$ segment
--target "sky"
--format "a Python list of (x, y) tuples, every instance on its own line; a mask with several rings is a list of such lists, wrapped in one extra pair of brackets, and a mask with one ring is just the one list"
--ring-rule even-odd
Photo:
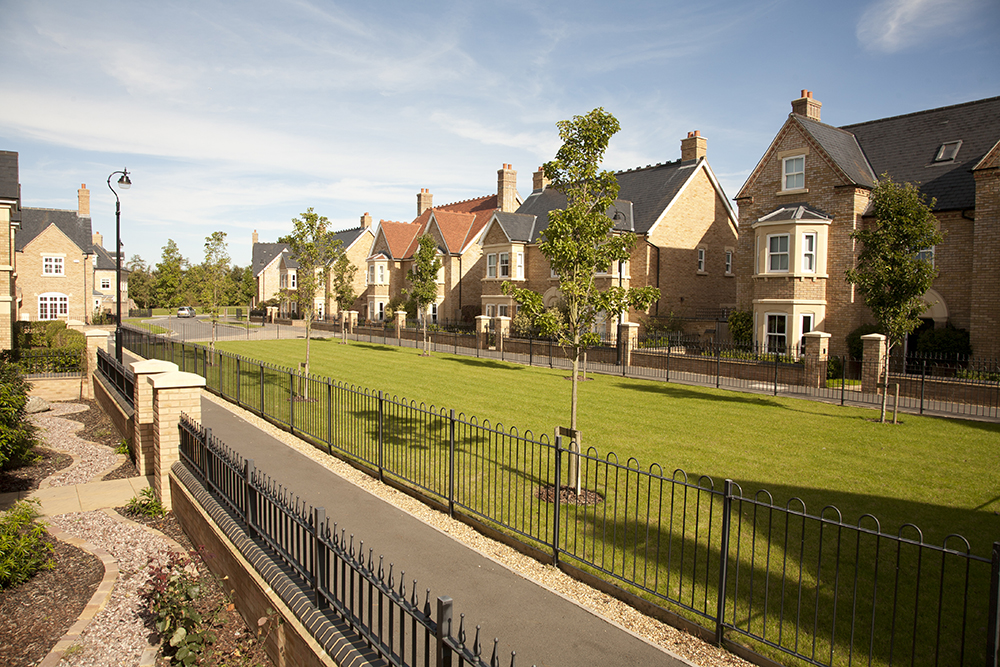
[(137, 254), (154, 266), (170, 238), (194, 264), (203, 261), (205, 237), (223, 230), (234, 265), (249, 265), (253, 230), (267, 243), (291, 231), (291, 220), (310, 208), (330, 219), (333, 230), (356, 227), (363, 212), (380, 219), (408, 221), (416, 217), (416, 194), (428, 187), (437, 205), (496, 193), (496, 172), (507, 162), (517, 170), (520, 196), (531, 194), (531, 174), (560, 147), (556, 123), (601, 106), (619, 119), (622, 129), (611, 141), (603, 166), (618, 170), (677, 160), (682, 137), (697, 129), (707, 140), (708, 159), (729, 198), (738, 193), (804, 88), (823, 104), (822, 121), (839, 126), (1000, 95), (1000, 3), (995, 0), (742, 1), (510, 1), (334, 2), (319, 0), (184, 1), (0, 0), (0, 150), (18, 151), (23, 207), (76, 209), (80, 183), (91, 189), (92, 226), (113, 249), (115, 199), (106, 182), (112, 172), (128, 168), (133, 186), (121, 194), (121, 239), (127, 259)]

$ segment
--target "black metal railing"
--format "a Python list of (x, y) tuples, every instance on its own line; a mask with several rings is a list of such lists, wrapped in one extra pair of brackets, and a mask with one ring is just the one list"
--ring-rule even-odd
[[(262, 544), (291, 571), (317, 610), (330, 610), (342, 619), (386, 661), (393, 665), (471, 665), (475, 667), (500, 667), (499, 642), (495, 638), (489, 662), (484, 659), (478, 626), (470, 646), (462, 615), (456, 634), (453, 625), (453, 600), (447, 596), (439, 596), (433, 609), (429, 589), (421, 602), (415, 579), (408, 590), (404, 572), (395, 572), (393, 563), (386, 569), (383, 557), (375, 558), (372, 547), (366, 551), (363, 540), (355, 546), (355, 537), (335, 522), (332, 527), (324, 509), (300, 502), (290, 489), (280, 487), (262, 471), (255, 468), (253, 460), (240, 457), (200, 425), (182, 416), (180, 424), (180, 458), (219, 502), (240, 521), (245, 532)], [(515, 664), (512, 650), (510, 666)]]
[[(834, 506), (810, 515), (801, 499), (777, 506), (765, 490), (749, 496), (728, 480), (721, 486), (707, 476), (691, 482), (682, 470), (666, 476), (657, 464), (643, 470), (634, 458), (620, 464), (612, 453), (602, 458), (594, 448), (575, 455), (561, 441), (488, 424), (450, 410), (417, 404), (379, 392), (128, 329), (125, 346), (144, 357), (167, 359), (206, 377), (207, 388), (336, 454), (364, 465), (381, 479), (391, 477), (424, 497), (480, 523), (493, 534), (527, 544), (580, 577), (615, 582), (622, 596), (637, 596), (694, 617), (722, 643), (736, 636), (815, 665), (897, 664), (905, 653), (908, 664), (997, 665), (997, 639), (1000, 635), (1000, 543), (994, 543), (991, 559), (975, 552), (965, 538), (951, 534), (938, 543), (927, 543), (919, 529), (907, 523), (897, 533), (883, 532), (874, 515), (866, 514), (856, 523), (844, 522)], [(579, 469), (579, 496), (570, 469)], [(779, 369), (795, 364), (764, 359)]]
[(86, 372), (85, 351), (78, 349), (74, 350), (58, 349), (21, 349), (16, 348), (2, 352), (4, 358), (17, 365), (25, 376), (32, 378), (78, 377)]
[(112, 356), (98, 347), (97, 354), (97, 372), (112, 384), (129, 406), (134, 409), (135, 377), (131, 370), (127, 369)]

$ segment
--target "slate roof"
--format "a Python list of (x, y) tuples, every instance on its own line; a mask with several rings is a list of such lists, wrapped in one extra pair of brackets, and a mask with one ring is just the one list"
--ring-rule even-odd
[[(115, 256), (100, 245), (91, 245), (91, 253), (95, 255), (94, 266), (94, 270), (116, 270), (116, 264)], [(123, 254), (123, 259), (122, 269), (123, 273), (127, 271), (124, 261), (125, 259)]]
[[(919, 183), (922, 192), (937, 199), (935, 210), (951, 210), (975, 207), (975, 182), (971, 170), (1000, 140), (1000, 96), (986, 99), (858, 124), (845, 126), (841, 128), (854, 134), (876, 174), (889, 173), (895, 181)], [(963, 142), (953, 161), (934, 162), (942, 144), (953, 141)]]
[[(252, 249), (252, 267), (254, 276), (258, 275), (284, 250), (289, 249), (289, 245), (285, 243), (255, 243)], [(285, 264), (291, 268), (297, 268), (297, 263), (288, 257)]]
[[(887, 172), (895, 181), (918, 184), (923, 193), (936, 199), (935, 210), (953, 210), (975, 208), (975, 182), (972, 170), (988, 152), (1000, 142), (1000, 96), (971, 102), (844, 126), (838, 128), (795, 114), (790, 114), (789, 122), (796, 123), (816, 141), (844, 173), (852, 184), (873, 188), (879, 176)], [(936, 160), (943, 143), (962, 142), (954, 159), (940, 161)]]
[(26, 246), (51, 225), (55, 225), (83, 251), (89, 253), (92, 246), (91, 217), (80, 217), (77, 211), (22, 207), (20, 230), (15, 234), (15, 251), (22, 251)]
[(826, 221), (833, 220), (831, 216), (820, 210), (803, 203), (795, 203), (786, 205), (777, 209), (758, 219), (758, 222), (770, 222), (796, 220), (819, 220)]
[(528, 243), (534, 238), (536, 238), (535, 228), (537, 217), (533, 215), (518, 213), (513, 213), (497, 211), (494, 216), (495, 218), (507, 235), (508, 239), (512, 242)]
[(343, 250), (348, 250), (365, 232), (367, 228), (361, 227), (338, 231), (334, 235), (337, 240), (341, 241)]
[[(699, 160), (681, 161), (670, 162), (617, 172), (616, 177), (620, 186), (619, 197), (606, 213), (616, 221), (614, 229), (621, 231), (632, 231), (638, 234), (648, 234), (663, 212), (673, 200), (698, 166)], [(549, 210), (565, 208), (567, 201), (563, 194), (551, 187), (534, 191), (517, 210), (517, 214), (537, 216), (528, 242), (537, 243), (542, 231), (547, 227)], [(499, 219), (508, 235), (521, 232), (513, 231), (519, 227), (507, 228), (507, 218)], [(510, 222), (523, 226), (523, 222)]]
[(18, 200), (20, 192), (18, 162), (18, 153), (10, 151), (0, 151), (0, 199), (14, 200)]

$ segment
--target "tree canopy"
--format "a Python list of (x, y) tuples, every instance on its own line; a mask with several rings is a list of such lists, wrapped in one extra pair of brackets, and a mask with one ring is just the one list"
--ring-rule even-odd
[(428, 314), (426, 310), (428, 305), (435, 302), (438, 296), (437, 275), (442, 266), (442, 261), (437, 257), (438, 252), (437, 245), (431, 236), (426, 234), (419, 239), (417, 250), (414, 254), (412, 268), (408, 271), (407, 278), (411, 286), (408, 292), (410, 298), (418, 308), (418, 316), (422, 317), (423, 325), (424, 355), (429, 354), (427, 335), (427, 324)]

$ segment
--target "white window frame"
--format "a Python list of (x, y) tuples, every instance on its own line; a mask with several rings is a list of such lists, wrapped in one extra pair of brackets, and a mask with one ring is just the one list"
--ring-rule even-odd
[(815, 330), (815, 313), (802, 313), (800, 316), (800, 328), (799, 332), (800, 338), (800, 355), (804, 355), (806, 342), (803, 335)]
[(430, 323), (434, 324), (438, 324), (438, 303), (433, 301), (430, 305)]
[(444, 263), (442, 260), (441, 266), (438, 271), (436, 275), (436, 282), (439, 284), (443, 284), (445, 281)]
[(509, 317), (509, 306), (505, 304), (499, 304), (497, 307), (497, 315), (503, 317)]
[(936, 246), (932, 246), (916, 253), (916, 258), (926, 261), (929, 261), (932, 267), (934, 266), (936, 250)]
[(494, 317), (495, 310), (495, 306), (492, 304), (487, 304), (486, 307), (486, 315), (491, 318)]
[(497, 257), (496, 253), (488, 253), (487, 256), (487, 278), (497, 278)]
[(101, 289), (106, 290), (111, 289), (111, 278), (101, 277)]
[[(787, 353), (788, 329), (788, 317), (787, 313), (765, 313), (765, 339), (767, 343), (767, 352), (772, 352), (782, 354)], [(771, 329), (772, 320), (776, 325), (779, 317), (783, 323), (781, 332), (772, 332)], [(781, 340), (780, 349), (775, 349), (777, 341), (780, 337)]]
[(732, 274), (733, 262), (733, 250), (725, 250), (725, 272), (728, 276)]
[(385, 317), (385, 302), (381, 301), (377, 301), (377, 317), (378, 321), (384, 321)]
[(510, 252), (499, 253), (498, 264), (498, 274), (500, 278), (510, 278)]
[(697, 271), (700, 273), (705, 273), (706, 259), (706, 248), (697, 248)]
[[(790, 156), (782, 159), (782, 191), (786, 191), (801, 190), (805, 189), (804, 174), (804, 168), (805, 154)], [(797, 165), (796, 161), (801, 161)]]
[(806, 232), (802, 234), (802, 262), (801, 271), (804, 273), (816, 273), (817, 269), (817, 234), (814, 232)]
[(43, 267), (42, 274), (45, 276), (65, 276), (65, 261), (63, 257), (51, 256), (43, 256)]
[(386, 266), (380, 263), (375, 265), (376, 271), (376, 280), (375, 284), (386, 284)]
[(287, 274), (281, 274), (279, 277), (279, 289), (287, 289), (288, 282), (288, 278)]
[(516, 279), (523, 280), (525, 276), (524, 265), (524, 252), (517, 252), (515, 256), (516, 266)]
[(289, 274), (290, 282), (290, 289), (297, 289), (297, 273), (291, 273)]
[[(766, 265), (767, 273), (788, 273), (790, 270), (790, 233), (783, 233), (767, 235), (766, 240)], [(785, 242), (785, 248), (772, 251), (772, 240), (778, 241), (783, 238)], [(780, 268), (780, 258), (784, 256), (784, 268)], [(779, 268), (774, 268), (774, 259), (779, 260)]]
[(52, 320), (56, 320), (63, 316), (68, 316), (68, 296), (64, 294), (55, 292), (50, 292), (39, 295), (37, 300), (38, 312), (38, 319), (47, 321)]

